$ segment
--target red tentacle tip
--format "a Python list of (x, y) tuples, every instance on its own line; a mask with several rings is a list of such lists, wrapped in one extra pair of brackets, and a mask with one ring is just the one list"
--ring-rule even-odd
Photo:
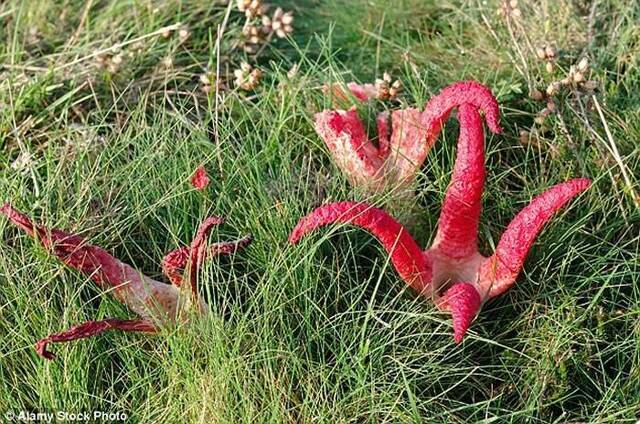
[(288, 238), (288, 242), (291, 244), (296, 244), (305, 234), (306, 218), (302, 218), (291, 232)]
[(47, 346), (50, 341), (48, 337), (38, 341), (35, 346), (35, 349), (38, 355), (48, 360), (54, 360), (56, 357), (56, 355), (46, 349)]
[(204, 166), (199, 166), (195, 171), (190, 181), (192, 186), (198, 190), (203, 190), (209, 185), (210, 179), (208, 175)]
[(468, 283), (456, 283), (445, 292), (443, 298), (443, 306), (451, 312), (453, 320), (454, 334), (454, 339), (455, 343), (460, 343), (467, 331), (479, 310), (482, 302), (480, 294), (472, 284)]
[(575, 186), (577, 191), (583, 191), (589, 188), (592, 182), (591, 179), (587, 178), (576, 178), (572, 180), (570, 180), (571, 183), (572, 181)]

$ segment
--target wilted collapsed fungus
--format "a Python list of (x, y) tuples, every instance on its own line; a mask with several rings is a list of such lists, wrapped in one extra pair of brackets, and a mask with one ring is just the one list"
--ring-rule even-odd
[[(45, 247), (67, 265), (87, 275), (102, 288), (110, 290), (117, 299), (139, 315), (139, 319), (121, 319), (111, 318), (99, 321), (91, 321), (80, 324), (60, 333), (52, 334), (38, 341), (36, 345), (37, 353), (47, 359), (54, 359), (55, 355), (47, 350), (47, 344), (53, 342), (63, 342), (90, 337), (111, 329), (152, 333), (163, 327), (186, 320), (188, 309), (195, 307), (197, 313), (206, 314), (208, 310), (204, 301), (198, 293), (197, 286), (198, 270), (206, 259), (213, 256), (230, 254), (248, 245), (252, 237), (248, 235), (243, 238), (232, 242), (220, 242), (207, 246), (207, 236), (213, 227), (224, 222), (223, 218), (209, 217), (200, 226), (195, 237), (190, 246), (179, 248), (166, 255), (162, 262), (163, 272), (173, 284), (163, 283), (152, 279), (112, 256), (102, 248), (88, 244), (79, 236), (57, 229), (49, 229), (35, 224), (26, 216), (6, 203), (0, 210), (0, 214), (5, 215), (11, 222), (42, 242)], [(189, 278), (183, 277), (186, 272)]]
[[(385, 112), (379, 114), (376, 121), (378, 134), (377, 143), (369, 139), (355, 106), (347, 110), (325, 110), (315, 115), (315, 130), (325, 142), (336, 164), (346, 174), (353, 185), (374, 192), (405, 187), (413, 182), (428, 153), (453, 109), (465, 104), (471, 109), (483, 111), (489, 129), (495, 133), (500, 133), (499, 116), (499, 108), (496, 100), (488, 88), (474, 81), (466, 81), (453, 84), (447, 87), (429, 101), (423, 111), (413, 108), (392, 111), (389, 128), (389, 114)], [(364, 101), (376, 97), (377, 91), (374, 85), (349, 83), (347, 87), (357, 100)], [(334, 86), (332, 92), (343, 100), (347, 99), (339, 87)], [(467, 113), (465, 117), (458, 116), (461, 127), (470, 127), (463, 119), (474, 119)], [(481, 124), (478, 131), (482, 131)]]
[[(439, 308), (452, 313), (455, 343), (460, 342), (485, 301), (503, 293), (512, 286), (523, 265), (525, 258), (537, 235), (554, 214), (578, 194), (589, 187), (590, 179), (574, 179), (557, 185), (538, 196), (513, 219), (501, 237), (494, 254), (489, 257), (482, 256), (477, 249), (478, 229), (485, 173), (484, 160), (484, 136), (479, 112), (482, 108), (493, 131), (499, 131), (497, 108), (478, 84), (464, 83), (464, 85), (455, 84), (442, 92), (437, 103), (441, 106), (435, 110), (440, 113), (430, 112), (431, 119), (423, 121), (431, 124), (426, 143), (430, 143), (454, 104), (459, 102), (458, 115), (460, 126), (457, 156), (451, 181), (444, 198), (435, 238), (431, 247), (423, 252), (405, 228), (384, 211), (363, 203), (339, 202), (319, 207), (300, 221), (290, 234), (289, 241), (295, 244), (305, 235), (320, 227), (334, 223), (350, 224), (365, 229), (378, 239), (389, 254), (393, 265), (401, 277), (419, 293), (432, 297)], [(341, 113), (327, 113), (328, 122), (342, 122), (342, 128), (350, 128), (335, 140), (341, 139), (346, 147), (353, 140), (362, 140), (359, 121), (351, 112)], [(466, 95), (458, 94), (454, 103), (441, 96), (453, 87), (465, 87), (472, 87), (484, 94), (471, 103)], [(410, 137), (409, 142), (418, 150), (417, 138)], [(365, 180), (365, 172), (360, 172), (357, 177)], [(353, 164), (357, 156), (351, 156)], [(423, 145), (426, 137), (421, 136)]]

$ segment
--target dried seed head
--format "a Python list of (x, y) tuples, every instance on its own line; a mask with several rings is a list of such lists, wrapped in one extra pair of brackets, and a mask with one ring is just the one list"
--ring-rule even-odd
[(252, 19), (258, 16), (263, 15), (266, 11), (266, 5), (263, 5), (261, 0), (237, 0), (237, 4), (238, 10), (245, 13), (245, 15), (248, 19)]
[(379, 78), (375, 80), (374, 86), (376, 91), (376, 98), (380, 100), (391, 100), (395, 99), (402, 88), (402, 84), (400, 80), (393, 81), (391, 75), (387, 72), (383, 72), (383, 78)]
[(546, 47), (545, 45), (545, 54), (547, 59), (552, 59), (556, 57), (556, 50), (551, 46), (547, 45)]
[(521, 14), (520, 10), (519, 10), (517, 1), (511, 1), (503, 0), (497, 10), (498, 15), (504, 18), (518, 18)]
[(160, 34), (162, 38), (169, 38), (171, 35), (172, 31), (170, 28), (166, 27), (162, 29)]
[(173, 66), (173, 59), (171, 56), (167, 56), (163, 58), (160, 64), (165, 69), (171, 69)]
[(540, 47), (539, 46), (536, 50), (536, 55), (540, 60), (544, 60), (547, 59), (546, 51), (545, 50), (544, 46)]
[(577, 84), (579, 84), (584, 81), (584, 76), (582, 73), (578, 71), (573, 76), (573, 81)]
[(561, 87), (561, 84), (558, 82), (553, 82), (547, 87), (546, 91), (549, 96), (553, 96), (557, 94)]
[(263, 26), (259, 27), (255, 25), (246, 25), (243, 29), (243, 34), (246, 38), (246, 42), (250, 44), (260, 44), (264, 42), (266, 36), (269, 32), (269, 29)]
[(99, 68), (103, 68), (107, 66), (109, 61), (109, 57), (105, 54), (103, 53), (104, 54), (99, 54), (95, 56), (95, 60), (96, 64)]
[(140, 41), (133, 43), (130, 48), (130, 52), (131, 51), (137, 55), (143, 52), (145, 48), (145, 44), (144, 41)]
[(217, 77), (216, 71), (210, 70), (206, 70), (201, 74), (199, 75), (200, 87), (201, 91), (207, 94), (211, 93), (214, 89), (213, 87), (217, 84), (219, 90), (223, 90), (226, 88), (224, 83), (222, 79)]
[(389, 90), (389, 98), (393, 100), (397, 98), (398, 94), (402, 91), (403, 85), (402, 87), (402, 82), (399, 80), (395, 80), (397, 81), (394, 81)]
[(551, 74), (552, 73), (554, 72), (554, 67), (553, 62), (546, 62), (545, 67), (546, 71)]
[(210, 74), (210, 72), (207, 72), (200, 74), (199, 78), (200, 82), (204, 85), (211, 85)]
[(243, 90), (248, 91), (254, 90), (258, 85), (262, 77), (262, 71), (256, 67), (255, 70), (252, 66), (247, 63), (242, 63), (240, 69), (236, 69), (234, 72), (235, 81), (234, 82), (236, 86)]
[(265, 15), (262, 19), (262, 24), (269, 32), (273, 31), (278, 38), (284, 38), (293, 32), (293, 26), (292, 26), (294, 18), (293, 16), (293, 12), (284, 12), (282, 8), (278, 7), (271, 18)]
[(287, 77), (290, 79), (293, 79), (297, 74), (299, 69), (299, 65), (297, 62), (293, 64), (293, 65), (289, 70), (287, 73)]
[(556, 106), (554, 101), (550, 99), (547, 101), (546, 110), (547, 108), (550, 112), (554, 112), (556, 110)]
[(525, 130), (521, 130), (519, 134), (519, 139), (521, 144), (525, 145), (529, 144), (529, 140), (530, 134), (529, 132)]
[(587, 58), (582, 58), (579, 63), (578, 62), (577, 68), (579, 72), (584, 73), (588, 70), (589, 66), (589, 63)]
[(534, 100), (536, 101), (540, 101), (544, 99), (544, 94), (539, 90), (535, 88), (533, 88), (530, 93), (530, 97)]
[(107, 71), (112, 74), (116, 74), (121, 68), (124, 59), (123, 54), (119, 53), (115, 55), (110, 57), (106, 58), (104, 63), (103, 66), (106, 66)]
[(534, 118), (534, 122), (539, 125), (540, 125), (544, 124), (545, 120), (545, 115), (540, 114)]
[(181, 43), (185, 41), (189, 38), (191, 34), (187, 26), (185, 26), (187, 25), (183, 26), (179, 29), (178, 34)]
[(33, 26), (31, 27), (30, 27), (27, 33), (26, 40), (27, 44), (38, 44), (41, 40), (42, 39), (41, 34), (37, 26)]
[(530, 132), (523, 130), (520, 131), (519, 142), (524, 146), (531, 146), (537, 148), (541, 147), (540, 139), (539, 139), (537, 130), (535, 128)]
[(592, 92), (596, 90), (598, 85), (599, 84), (595, 81), (591, 80), (584, 82), (581, 87), (586, 91), (588, 92)]

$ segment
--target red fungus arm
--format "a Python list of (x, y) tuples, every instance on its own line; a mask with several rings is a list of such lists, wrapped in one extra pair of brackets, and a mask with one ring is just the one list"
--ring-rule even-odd
[(443, 309), (451, 311), (454, 330), (454, 339), (455, 343), (460, 343), (480, 309), (482, 300), (480, 295), (474, 286), (469, 283), (455, 283), (444, 292), (441, 302), (438, 306)]
[(376, 118), (376, 123), (378, 134), (378, 155), (380, 159), (385, 160), (389, 155), (390, 143), (389, 112), (380, 112)]
[(211, 255), (225, 255), (233, 253), (251, 243), (252, 237), (248, 235), (241, 239), (231, 242), (223, 242), (215, 243), (207, 249), (207, 236), (214, 226), (220, 225), (224, 222), (224, 218), (214, 216), (206, 219), (200, 225), (189, 249), (190, 254), (189, 259), (189, 267), (191, 288), (195, 298), (198, 298), (197, 291), (197, 275), (198, 271), (205, 259)]
[(415, 177), (415, 175), (423, 163), (435, 139), (427, 137), (428, 127), (424, 125), (421, 119), (421, 112), (414, 108), (408, 108), (406, 109), (393, 111), (391, 116), (392, 124), (392, 132), (391, 136), (389, 157), (385, 163), (385, 175), (401, 185), (412, 181)]
[(586, 190), (590, 186), (591, 180), (582, 178), (578, 178), (556, 185), (534, 198), (511, 222), (501, 237), (494, 255), (487, 259), (483, 264), (480, 271), (480, 285), (489, 290), (489, 297), (494, 297), (503, 293), (512, 286), (524, 263), (525, 258), (537, 235), (554, 214), (578, 194)]
[(86, 243), (81, 237), (56, 229), (48, 229), (43, 226), (36, 225), (26, 216), (6, 203), (0, 210), (0, 214), (7, 216), (11, 222), (37, 238), (42, 242), (45, 247), (67, 265), (87, 275), (100, 286), (107, 289), (111, 289), (115, 297), (138, 314), (145, 317), (153, 317), (161, 322), (167, 319), (171, 320), (176, 316), (178, 293), (175, 287), (156, 281), (142, 274), (129, 265), (122, 262), (103, 249)]
[[(170, 252), (162, 259), (162, 268), (163, 272), (174, 286), (180, 287), (183, 282), (183, 271), (186, 267), (189, 261), (191, 251), (191, 247), (183, 247)], [(206, 249), (206, 257), (222, 255), (230, 255), (247, 246), (252, 242), (252, 235), (248, 235), (240, 239), (229, 242), (218, 242), (213, 244)]]
[(55, 359), (56, 355), (47, 350), (47, 344), (54, 342), (65, 342), (94, 336), (108, 330), (116, 329), (128, 332), (140, 332), (153, 333), (157, 331), (156, 327), (149, 321), (141, 319), (127, 320), (110, 318), (99, 321), (91, 321), (80, 324), (60, 333), (52, 334), (38, 341), (35, 346), (37, 353), (44, 358), (51, 360)]
[(303, 236), (320, 227), (335, 223), (345, 223), (357, 226), (366, 230), (376, 237), (381, 243), (390, 256), (392, 263), (401, 277), (418, 292), (422, 292), (428, 288), (431, 278), (431, 270), (424, 258), (421, 250), (406, 229), (385, 212), (363, 203), (347, 202), (337, 202), (318, 208), (308, 215), (300, 220), (289, 236), (290, 243), (297, 243)]
[[(355, 108), (346, 111), (338, 110), (326, 110), (315, 115), (315, 127), (316, 131), (324, 141), (338, 166), (350, 179), (355, 186), (369, 186), (379, 178), (384, 158), (378, 148), (369, 140), (362, 122), (359, 117)], [(379, 120), (378, 125), (382, 125)]]
[[(222, 224), (225, 218), (212, 216), (206, 219), (200, 225), (190, 246), (176, 249), (165, 256), (162, 261), (162, 266), (163, 272), (169, 279), (173, 285), (179, 287), (184, 283), (183, 271), (189, 264), (191, 281), (196, 282), (197, 276), (197, 272), (204, 260), (211, 256), (226, 255), (232, 254), (250, 244), (252, 240), (252, 236), (248, 235), (240, 239), (229, 242), (219, 242), (207, 247), (207, 236), (213, 227)], [(192, 284), (192, 291), (197, 292), (197, 284)]]
[(499, 107), (497, 101), (489, 88), (475, 81), (462, 81), (453, 84), (445, 88), (428, 102), (422, 116), (422, 121), (429, 131), (429, 138), (435, 139), (438, 135), (449, 115), (452, 109), (463, 104), (467, 103), (472, 105), (483, 112), (488, 126), (492, 132), (497, 134), (502, 131), (499, 122)]
[(484, 137), (481, 118), (475, 106), (468, 104), (464, 104), (459, 107), (458, 116), (460, 123), (460, 130), (457, 149), (458, 150), (451, 182), (445, 196), (440, 215), (437, 232), (433, 247), (449, 257), (456, 259), (468, 257), (477, 252), (477, 237), (485, 173), (484, 158)]
[(174, 286), (179, 287), (183, 284), (183, 277), (182, 272), (187, 265), (190, 254), (190, 247), (181, 247), (183, 248), (176, 249), (165, 255), (161, 262), (162, 270), (165, 275)]

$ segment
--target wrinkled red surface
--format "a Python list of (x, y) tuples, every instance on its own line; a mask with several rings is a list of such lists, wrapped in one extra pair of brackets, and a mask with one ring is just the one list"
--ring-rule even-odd
[(427, 128), (421, 120), (421, 113), (418, 109), (408, 108), (406, 109), (393, 111), (391, 115), (392, 130), (389, 150), (389, 154), (384, 164), (385, 185), (393, 187), (395, 185), (401, 187), (412, 182), (423, 163), (435, 139), (428, 137)]
[(363, 125), (357, 114), (356, 108), (345, 111), (324, 111), (315, 115), (315, 129), (321, 136), (332, 153), (337, 165), (349, 178), (353, 185), (365, 187), (374, 187), (378, 185), (378, 180), (382, 178), (382, 165), (385, 159), (379, 149), (368, 139)]
[(442, 302), (439, 306), (443, 309), (451, 311), (452, 317), (454, 331), (454, 342), (460, 343), (480, 308), (482, 301), (480, 295), (473, 285), (468, 283), (456, 283), (446, 290), (442, 298)]
[(115, 329), (128, 332), (139, 332), (154, 333), (158, 330), (150, 321), (138, 319), (136, 320), (126, 320), (110, 318), (100, 321), (92, 321), (86, 322), (68, 329), (63, 332), (52, 334), (38, 341), (35, 346), (36, 352), (41, 356), (47, 359), (52, 360), (56, 358), (56, 355), (46, 349), (48, 344), (54, 342), (65, 342), (94, 336), (108, 330)]
[(385, 212), (381, 210), (362, 203), (346, 202), (339, 202), (320, 207), (301, 220), (290, 234), (289, 239), (290, 243), (296, 243), (306, 234), (320, 227), (336, 222), (352, 224), (366, 230), (376, 237), (390, 255), (391, 261), (397, 271), (403, 279), (418, 291), (424, 290), (431, 277), (431, 271), (424, 259), (421, 250), (406, 229)]
[(501, 237), (494, 254), (483, 265), (481, 273), (483, 288), (489, 290), (489, 297), (494, 297), (504, 292), (512, 286), (524, 263), (526, 256), (532, 245), (537, 235), (552, 216), (578, 194), (586, 190), (592, 182), (588, 179), (580, 178), (571, 180), (554, 186), (533, 199), (528, 206), (521, 210), (511, 222)]
[(484, 159), (484, 139), (481, 118), (477, 109), (469, 104), (464, 104), (459, 107), (458, 116), (460, 123), (460, 132), (458, 142), (458, 149), (451, 182), (445, 196), (440, 215), (437, 232), (433, 247), (437, 248), (449, 257), (456, 259), (468, 257), (477, 251), (477, 236), (485, 174)]
[[(424, 112), (410, 109), (392, 112), (392, 130), (390, 136), (385, 114), (378, 117), (379, 148), (368, 140), (363, 127), (355, 111), (325, 111), (317, 115), (317, 124), (330, 117), (336, 119), (333, 126), (315, 125), (318, 132), (327, 144), (334, 158), (354, 183), (378, 189), (386, 184), (410, 181), (417, 171), (453, 108), (457, 107), (460, 126), (457, 156), (450, 184), (445, 195), (434, 241), (431, 247), (421, 252), (409, 234), (395, 221), (383, 212), (364, 204), (341, 202), (322, 206), (300, 220), (290, 237), (290, 242), (297, 242), (301, 237), (319, 227), (335, 222), (348, 223), (364, 228), (376, 236), (391, 255), (392, 262), (402, 278), (423, 294), (432, 296), (439, 307), (453, 313), (455, 341), (460, 342), (485, 299), (499, 295), (513, 285), (537, 234), (556, 212), (578, 194), (589, 187), (590, 180), (576, 179), (555, 186), (536, 198), (515, 217), (504, 233), (493, 256), (486, 258), (477, 251), (477, 239), (485, 174), (484, 159), (484, 137), (481, 112), (491, 132), (500, 133), (498, 104), (489, 89), (474, 81), (466, 81), (451, 85), (429, 101)], [(363, 87), (349, 86), (356, 97), (362, 100), (368, 98)], [(393, 250), (393, 242), (399, 237), (403, 240), (400, 251)], [(335, 148), (335, 140), (340, 140), (344, 148)], [(416, 284), (416, 272), (420, 275), (420, 283)]]
[[(206, 313), (204, 302), (197, 293), (197, 269), (208, 256), (232, 253), (250, 243), (251, 236), (232, 242), (217, 243), (207, 248), (206, 237), (212, 227), (221, 223), (224, 219), (217, 217), (210, 217), (202, 223), (191, 246), (175, 250), (163, 259), (163, 268), (172, 285), (153, 280), (126, 264), (113, 257), (103, 249), (86, 243), (81, 237), (56, 229), (50, 229), (33, 224), (30, 219), (6, 203), (0, 209), (0, 213), (6, 216), (13, 223), (41, 241), (43, 245), (67, 265), (84, 273), (101, 286), (112, 291), (118, 300), (122, 302), (144, 319), (140, 320), (130, 320), (108, 319), (96, 322), (92, 321), (81, 324), (61, 333), (51, 335), (41, 340), (37, 345), (38, 353), (51, 360), (53, 355), (46, 350), (47, 343), (66, 341), (88, 337), (112, 328), (128, 331), (152, 331), (153, 326), (169, 324), (177, 320), (181, 309), (187, 306), (195, 306), (199, 312)], [(185, 297), (178, 288), (183, 281), (183, 276), (180, 270), (185, 268), (189, 261), (193, 264), (190, 268), (190, 278), (191, 294)]]
[(145, 317), (153, 316), (157, 319), (173, 318), (176, 314), (177, 300), (178, 291), (174, 287), (154, 280), (142, 274), (127, 264), (123, 263), (103, 249), (89, 244), (80, 237), (57, 229), (47, 229), (42, 226), (35, 225), (23, 214), (13, 208), (9, 204), (5, 204), (0, 210), (12, 222), (40, 240), (43, 244), (47, 248), (65, 264), (84, 273), (104, 289), (110, 289), (116, 298), (138, 314)]
[(453, 84), (445, 88), (437, 95), (429, 100), (423, 113), (422, 121), (427, 125), (430, 133), (437, 135), (450, 114), (451, 110), (458, 106), (466, 103), (483, 112), (489, 129), (494, 133), (498, 134), (502, 132), (499, 122), (499, 107), (497, 102), (490, 89), (483, 85), (475, 81), (462, 81)]
[(206, 188), (210, 181), (209, 177), (206, 170), (203, 166), (199, 166), (195, 171), (191, 179), (192, 186), (198, 190), (202, 190)]
[[(486, 258), (480, 254), (475, 246), (477, 237), (477, 223), (470, 224), (454, 216), (449, 218), (443, 208), (444, 221), (453, 226), (457, 219), (462, 226), (474, 225), (474, 235), (463, 234), (466, 250), (472, 239), (474, 248), (467, 250), (467, 256), (460, 256), (453, 246), (460, 243), (461, 237), (456, 230), (440, 232), (432, 247), (422, 251), (407, 230), (385, 212), (363, 203), (345, 202), (332, 203), (318, 208), (300, 220), (289, 236), (290, 243), (297, 243), (302, 237), (319, 228), (334, 223), (346, 223), (365, 229), (375, 236), (390, 255), (391, 261), (401, 278), (420, 293), (433, 296), (437, 306), (452, 313), (454, 326), (454, 336), (456, 343), (461, 341), (484, 300), (501, 294), (513, 284), (524, 263), (525, 258), (537, 234), (548, 220), (571, 199), (590, 186), (589, 179), (575, 179), (555, 186), (536, 198), (516, 216), (503, 235), (493, 256)], [(451, 282), (455, 283), (441, 294), (441, 288)], [(449, 190), (458, 190), (460, 186), (455, 181)], [(456, 176), (463, 179), (467, 177), (464, 172)], [(477, 195), (461, 193), (461, 197)], [(477, 184), (472, 190), (477, 192)]]
[[(374, 191), (405, 186), (412, 182), (441, 130), (452, 109), (467, 104), (469, 109), (483, 112), (490, 130), (496, 133), (500, 132), (498, 104), (488, 88), (474, 81), (464, 81), (453, 84), (442, 91), (428, 102), (423, 112), (413, 108), (393, 111), (391, 115), (391, 134), (387, 122), (389, 113), (381, 113), (377, 119), (378, 140), (377, 144), (370, 140), (354, 106), (348, 110), (325, 110), (315, 115), (315, 130), (325, 142), (339, 168), (346, 174), (353, 185)], [(356, 99), (364, 101), (375, 96), (375, 86), (349, 83), (348, 88)], [(341, 99), (346, 100), (344, 94)]]

